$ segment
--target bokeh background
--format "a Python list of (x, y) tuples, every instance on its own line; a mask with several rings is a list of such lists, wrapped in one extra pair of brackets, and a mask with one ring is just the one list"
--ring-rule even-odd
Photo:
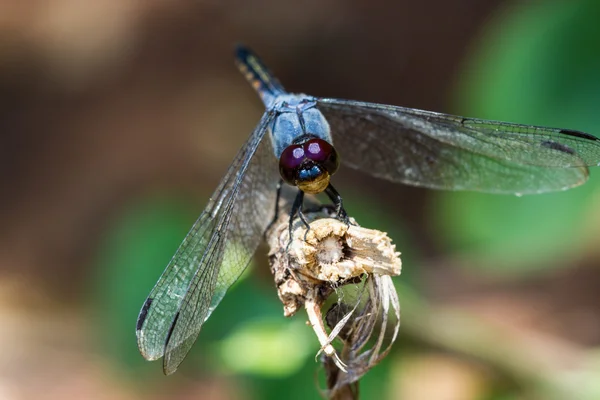
[[(266, 263), (265, 248), (259, 250), (252, 270), (232, 289), (205, 326), (190, 356), (174, 376), (163, 377), (160, 363), (146, 363), (137, 351), (133, 326), (144, 299), (262, 113), (262, 104), (233, 65), (233, 44), (243, 42), (254, 48), (290, 91), (384, 103), (506, 121), (571, 128), (600, 135), (600, 3), (595, 0), (497, 1), (464, 0), (380, 1), (216, 1), (106, 0), (98, 3), (73, 0), (28, 1), (4, 0), (0, 5), (0, 399), (319, 399), (315, 383), (317, 342), (302, 314), (285, 320)], [(391, 355), (361, 381), (362, 399), (455, 400), (599, 399), (600, 391), (600, 171), (593, 171), (587, 185), (568, 192), (519, 198), (468, 193), (445, 193), (393, 185), (347, 171), (335, 177), (349, 211), (362, 225), (388, 231), (403, 254), (403, 275), (396, 280), (403, 310), (401, 335)]]

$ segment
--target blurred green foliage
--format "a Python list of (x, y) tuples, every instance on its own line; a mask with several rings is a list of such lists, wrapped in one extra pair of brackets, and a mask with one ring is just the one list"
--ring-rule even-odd
[[(597, 109), (600, 102), (600, 52), (589, 50), (600, 48), (600, 25), (596, 22), (600, 11), (600, 2), (592, 1), (553, 1), (513, 4), (500, 13), (479, 39), (473, 57), (467, 60), (461, 74), (456, 92), (455, 108), (476, 117), (530, 124), (569, 128), (600, 135), (600, 114)], [(568, 266), (563, 260), (575, 257), (586, 240), (582, 226), (587, 216), (595, 206), (593, 193), (598, 191), (599, 173), (592, 168), (590, 181), (584, 186), (565, 192), (523, 197), (497, 196), (474, 193), (437, 193), (431, 205), (432, 223), (439, 228), (448, 247), (454, 251), (471, 253), (479, 261), (472, 264), (482, 268), (495, 268), (495, 273), (521, 274), (549, 267)]]
[[(133, 204), (115, 223), (105, 239), (105, 243), (99, 250), (100, 258), (95, 269), (97, 273), (93, 280), (95, 289), (93, 301), (100, 312), (99, 323), (102, 328), (98, 340), (122, 363), (129, 369), (139, 369), (149, 365), (144, 364), (138, 351), (135, 334), (135, 322), (140, 309), (147, 295), (189, 228), (194, 217), (187, 204), (164, 198), (157, 199), (151, 198), (137, 204)], [(158, 365), (153, 365), (156, 369), (160, 369)]]
[[(590, 1), (552, 1), (516, 4), (497, 16), (480, 39), (466, 63), (456, 91), (456, 108), (471, 116), (516, 122), (567, 127), (600, 134), (600, 114), (597, 110), (600, 100), (600, 51), (590, 52), (590, 48), (600, 49), (600, 2)], [(284, 392), (289, 399), (318, 398), (315, 381), (317, 342), (301, 316), (285, 320), (273, 286), (246, 275), (231, 290), (203, 328), (199, 340), (178, 373), (192, 378), (213, 374), (236, 374), (247, 390), (245, 396), (257, 399), (279, 399)], [(597, 176), (590, 185), (569, 192), (520, 198), (469, 193), (436, 193), (430, 209), (431, 222), (449, 251), (478, 257), (477, 266), (518, 274), (557, 264), (551, 261), (572, 255), (584, 240), (580, 227), (592, 206), (592, 194), (599, 186)], [(99, 321), (98, 339), (122, 366), (122, 370), (135, 372), (144, 382), (161, 372), (160, 362), (146, 363), (137, 351), (134, 328), (139, 308), (200, 211), (200, 207), (178, 199), (150, 197), (132, 205), (114, 225), (100, 250), (93, 298)], [(384, 211), (373, 211), (359, 193), (345, 194), (354, 216), (362, 225), (388, 231), (403, 254), (404, 270), (416, 275), (419, 265), (399, 222), (387, 218)], [(360, 385), (364, 399), (389, 397), (392, 365), (402, 358), (402, 346), (413, 346), (402, 338), (390, 357), (366, 376)], [(487, 398), (498, 400), (523, 398), (500, 387)]]

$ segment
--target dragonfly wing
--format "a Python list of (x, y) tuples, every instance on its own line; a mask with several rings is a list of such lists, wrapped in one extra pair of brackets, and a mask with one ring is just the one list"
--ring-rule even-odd
[(275, 188), (278, 181), (277, 170), (269, 141), (263, 140), (269, 124), (274, 116), (268, 112), (263, 117), (245, 145), (240, 151), (207, 206), (186, 237), (148, 297), (140, 313), (136, 330), (140, 352), (147, 360), (154, 360), (164, 355), (164, 372), (169, 374), (175, 371), (196, 339), (204, 322), (223, 297), (226, 291), (244, 271), (261, 240), (264, 230), (273, 214), (275, 197)]
[(426, 111), (378, 104), (332, 99), (318, 99), (318, 107), (330, 123), (334, 144), (345, 164), (375, 176), (395, 182), (437, 189), (458, 190), (470, 190), (497, 193), (539, 193), (566, 189), (581, 184), (588, 179), (588, 165), (600, 165), (600, 139), (581, 132), (467, 118)]

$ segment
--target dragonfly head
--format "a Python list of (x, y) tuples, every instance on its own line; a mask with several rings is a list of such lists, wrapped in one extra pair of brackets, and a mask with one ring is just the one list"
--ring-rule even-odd
[(296, 186), (305, 193), (312, 194), (316, 194), (325, 190), (329, 184), (330, 178), (337, 170), (339, 166), (339, 159), (336, 151), (333, 146), (326, 141), (318, 138), (310, 137), (300, 143), (295, 143), (287, 147), (281, 154), (279, 164), (280, 173), (284, 181), (292, 186)]

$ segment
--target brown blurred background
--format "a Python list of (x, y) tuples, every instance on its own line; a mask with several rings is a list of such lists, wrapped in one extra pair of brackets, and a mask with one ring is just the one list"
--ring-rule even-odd
[[(175, 377), (161, 377), (159, 363), (146, 365), (137, 352), (133, 328), (141, 302), (262, 113), (262, 104), (233, 65), (233, 47), (238, 41), (253, 47), (288, 90), (320, 96), (346, 98), (525, 123), (566, 126), (600, 134), (596, 113), (597, 83), (585, 79), (596, 74), (597, 31), (586, 32), (587, 42), (559, 35), (552, 18), (571, 12), (569, 22), (584, 29), (589, 25), (577, 20), (598, 11), (593, 2), (537, 2), (519, 8), (507, 2), (466, 0), (382, 1), (120, 1), (86, 2), (62, 0), (22, 2), (6, 0), (0, 4), (0, 177), (3, 189), (0, 206), (0, 399), (276, 398), (288, 381), (308, 389), (296, 398), (319, 398), (314, 382), (316, 339), (301, 366), (283, 377), (255, 370), (235, 370), (201, 354)], [(396, 230), (407, 277), (399, 288), (406, 318), (399, 347), (365, 389), (367, 394), (406, 399), (501, 399), (600, 398), (600, 387), (593, 382), (600, 365), (596, 347), (600, 342), (598, 251), (595, 241), (600, 214), (594, 203), (600, 192), (594, 182), (573, 197), (539, 197), (520, 210), (520, 199), (468, 198), (389, 184), (347, 172), (339, 178), (350, 208), (373, 228)], [(538, 76), (542, 104), (520, 94), (523, 82), (515, 82), (513, 102), (504, 108), (483, 108), (474, 86), (495, 76), (487, 68), (513, 38), (510, 24), (564, 39), (555, 48), (578, 48), (585, 57), (553, 55), (568, 66)], [(286, 327), (262, 256), (247, 284), (253, 288), (233, 300), (245, 302), (253, 289), (265, 294), (274, 316)], [(574, 110), (579, 94), (563, 95), (576, 84), (564, 76), (582, 78), (577, 88), (586, 92), (590, 118), (584, 123)], [(207, 347), (233, 332), (231, 327), (207, 333)], [(455, 223), (470, 218), (487, 221), (482, 232)], [(524, 49), (518, 61), (507, 59), (507, 66), (530, 62)], [(514, 238), (543, 237), (512, 248)], [(546, 111), (531, 115), (510, 113), (519, 108)], [(535, 49), (554, 47), (522, 38)], [(213, 317), (231, 325), (232, 313)], [(494, 249), (502, 248), (508, 242), (507, 259)], [(548, 239), (536, 232), (560, 232)], [(502, 96), (500, 91), (487, 90), (490, 98)], [(514, 226), (504, 218), (515, 211)], [(540, 20), (524, 21), (525, 16), (540, 15)], [(364, 197), (365, 184), (375, 196)], [(532, 209), (547, 212), (531, 218)], [(561, 121), (554, 114), (573, 115)], [(552, 94), (562, 101), (549, 104)]]

